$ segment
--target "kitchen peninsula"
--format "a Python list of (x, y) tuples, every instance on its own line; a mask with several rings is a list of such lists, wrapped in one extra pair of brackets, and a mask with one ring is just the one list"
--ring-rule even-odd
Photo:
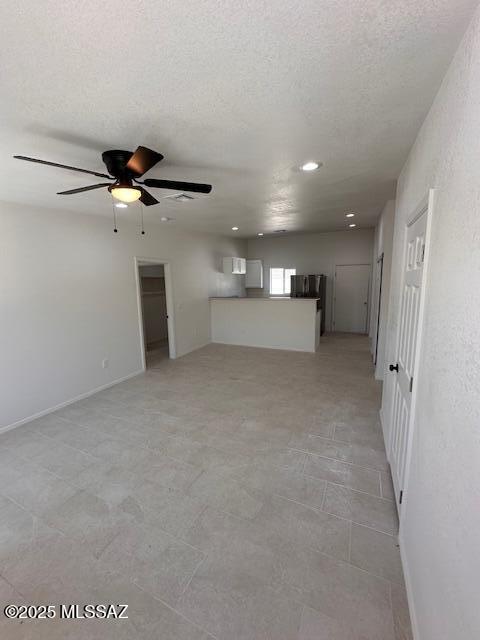
[(320, 340), (321, 309), (318, 298), (288, 298), (284, 297), (258, 298), (237, 297), (229, 298), (210, 298), (211, 314), (211, 342), (218, 343), (309, 352), (315, 352), (318, 348)]

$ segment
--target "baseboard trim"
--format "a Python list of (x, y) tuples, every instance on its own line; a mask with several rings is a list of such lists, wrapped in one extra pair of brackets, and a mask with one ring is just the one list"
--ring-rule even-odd
[(400, 553), (406, 591), (410, 617), (413, 639), (416, 640), (421, 640), (418, 628), (417, 618), (414, 604), (414, 600), (409, 569), (407, 558), (405, 554), (403, 538), (400, 533), (398, 538), (399, 542)]
[(140, 369), (126, 376), (119, 378), (104, 385), (102, 385), (80, 395), (54, 406), (46, 409), (24, 418), (9, 425), (0, 428), (0, 433), (4, 433), (22, 425), (49, 414), (76, 402), (91, 396), (101, 391), (109, 388), (129, 379), (144, 373), (144, 369)]

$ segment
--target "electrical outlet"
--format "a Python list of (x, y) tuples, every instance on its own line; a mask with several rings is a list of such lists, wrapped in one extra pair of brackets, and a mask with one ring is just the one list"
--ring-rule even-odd
[(102, 360), (102, 368), (104, 369), (108, 368), (109, 364), (109, 360), (106, 358)]

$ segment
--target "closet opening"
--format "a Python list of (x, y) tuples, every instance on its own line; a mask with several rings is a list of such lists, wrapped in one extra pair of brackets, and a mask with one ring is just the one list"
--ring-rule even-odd
[(169, 263), (143, 259), (136, 259), (136, 268), (140, 331), (141, 353), (144, 369), (155, 369), (165, 360), (176, 357), (175, 352), (172, 293), (170, 267)]

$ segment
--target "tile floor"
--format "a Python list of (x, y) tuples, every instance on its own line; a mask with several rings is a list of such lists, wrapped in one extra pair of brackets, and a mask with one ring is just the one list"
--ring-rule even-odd
[(380, 386), (373, 380), (367, 341), (363, 336), (326, 336), (317, 355), (217, 345), (211, 345), (175, 361), (163, 360), (145, 374), (0, 436), (0, 600), (4, 603), (128, 603), (129, 620), (46, 620), (18, 622), (0, 618), (1, 639), (50, 639), (273, 640), (408, 640), (411, 636), (396, 536), (397, 522), (378, 418)]
[(169, 349), (168, 344), (164, 344), (164, 345), (156, 347), (156, 348), (146, 352), (146, 361), (147, 369), (157, 368), (162, 365), (164, 360), (169, 358)]

